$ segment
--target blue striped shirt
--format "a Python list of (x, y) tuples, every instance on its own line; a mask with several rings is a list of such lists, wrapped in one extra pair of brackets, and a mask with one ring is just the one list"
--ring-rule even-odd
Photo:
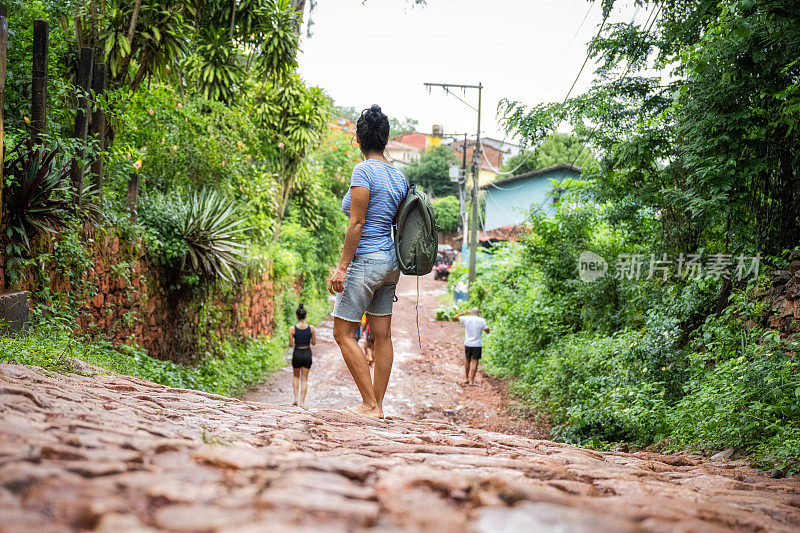
[[(406, 179), (401, 171), (389, 164), (377, 159), (367, 159), (354, 167), (350, 182), (351, 187), (358, 186), (367, 188), (370, 192), (368, 205), (360, 242), (355, 254), (369, 253), (376, 251), (392, 249), (394, 245), (391, 228), (394, 217), (400, 204), (405, 198), (408, 186)], [(342, 202), (343, 213), (350, 219), (351, 194), (349, 189)]]

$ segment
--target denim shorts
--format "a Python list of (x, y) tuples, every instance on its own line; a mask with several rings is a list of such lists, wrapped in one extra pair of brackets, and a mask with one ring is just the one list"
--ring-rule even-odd
[(391, 315), (396, 287), (400, 273), (394, 249), (386, 250), (355, 255), (348, 267), (343, 291), (337, 294), (332, 316), (351, 322), (360, 322), (364, 313), (380, 316)]

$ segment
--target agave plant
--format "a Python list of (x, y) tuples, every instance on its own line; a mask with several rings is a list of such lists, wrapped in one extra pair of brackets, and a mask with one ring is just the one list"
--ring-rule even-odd
[(234, 280), (234, 268), (243, 265), (244, 245), (240, 242), (241, 234), (249, 228), (242, 227), (244, 220), (235, 216), (235, 204), (212, 190), (205, 188), (191, 194), (180, 222), (179, 230), (185, 241), (188, 249), (182, 260), (181, 269), (185, 270), (187, 259), (192, 269), (200, 274), (210, 277), (218, 276), (229, 281)]
[(14, 233), (21, 239), (25, 249), (30, 249), (30, 239), (40, 233), (56, 231), (57, 227), (63, 223), (63, 215), (67, 206), (65, 199), (69, 184), (69, 165), (55, 168), (54, 163), (58, 148), (48, 151), (40, 147), (34, 147), (32, 142), (28, 141), (19, 145), (11, 151), (11, 160), (5, 165), (4, 174), (9, 178), (3, 195), (5, 207), (4, 211), (7, 215), (7, 226), (12, 237)]

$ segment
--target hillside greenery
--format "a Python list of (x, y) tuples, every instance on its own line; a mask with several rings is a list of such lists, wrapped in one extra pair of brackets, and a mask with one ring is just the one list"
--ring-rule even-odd
[[(690, 448), (713, 452), (731, 448), (778, 475), (800, 472), (800, 384), (796, 341), (768, 328), (770, 273), (788, 266), (790, 251), (800, 247), (799, 125), (800, 15), (795, 2), (779, 0), (694, 0), (681, 3), (636, 1), (648, 15), (645, 23), (609, 23), (588, 48), (599, 65), (594, 83), (588, 92), (562, 102), (531, 105), (507, 100), (500, 106), (508, 132), (523, 136), (530, 146), (542, 145), (567, 119), (578, 138), (598, 159), (584, 168), (581, 181), (567, 184), (556, 215), (549, 218), (534, 208), (528, 215), (529, 231), (520, 242), (497, 247), (481, 255), (479, 275), (470, 297), (489, 320), (486, 365), (491, 373), (514, 378), (514, 391), (551, 418), (557, 439), (604, 448), (618, 443), (669, 450)], [(586, 250), (606, 260), (609, 270), (595, 281), (581, 281), (578, 258)], [(698, 276), (684, 261), (692, 255), (705, 267)], [(454, 284), (465, 275), (463, 267), (450, 274)], [(606, 14), (617, 2), (604, 0)], [(750, 269), (755, 261), (760, 267), (757, 277)]]
[[(333, 103), (321, 88), (308, 85), (295, 71), (300, 44), (299, 17), (288, 0), (223, 3), (212, 1), (189, 3), (143, 0), (139, 2), (36, 0), (7, 1), (10, 36), (5, 104), (5, 147), (22, 146), (6, 163), (2, 231), (8, 283), (15, 284), (34, 273), (33, 328), (26, 336), (2, 338), (2, 359), (65, 369), (71, 357), (167, 384), (232, 394), (272, 371), (286, 347), (285, 331), (300, 300), (320, 319), (327, 305), (325, 278), (340, 249), (346, 221), (339, 204), (359, 152), (350, 139), (332, 133), (327, 123), (333, 115)], [(185, 300), (210, 303), (209, 295), (226, 292), (246, 278), (271, 268), (277, 296), (275, 337), (237, 341), (219, 339), (209, 330), (195, 365), (184, 367), (150, 358), (131, 338), (126, 345), (113, 345), (95, 332), (78, 331), (73, 327), (91, 289), (81, 273), (92, 267), (87, 227), (95, 234), (113, 234), (144, 249), (150, 263), (161, 269), (164, 288)], [(32, 30), (36, 18), (49, 21), (50, 43), (47, 123), (41, 149), (22, 142), (31, 136), (30, 102)], [(96, 60), (109, 64), (108, 91), (102, 96), (75, 89), (80, 47), (93, 48)], [(87, 96), (91, 111), (104, 110), (109, 126), (104, 140), (90, 135), (85, 143), (72, 138), (79, 96)], [(99, 156), (104, 160), (103, 180), (87, 172), (82, 189), (69, 182), (69, 161), (82, 155), (86, 165)], [(33, 266), (51, 261), (71, 277), (71, 290), (63, 295), (51, 289), (51, 280)], [(130, 175), (138, 175), (140, 194), (137, 222), (130, 222), (126, 206)], [(36, 244), (44, 237), (54, 240), (55, 254), (49, 256)], [(297, 279), (303, 280), (300, 294), (291, 290)], [(128, 262), (114, 268), (131, 270)]]

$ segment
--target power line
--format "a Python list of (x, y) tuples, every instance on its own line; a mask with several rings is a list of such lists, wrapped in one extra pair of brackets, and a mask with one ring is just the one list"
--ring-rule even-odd
[[(591, 54), (587, 51), (586, 57), (577, 75), (565, 97), (561, 105), (564, 105), (569, 97), (576, 84), (587, 64), (591, 56)], [(597, 33), (595, 39), (599, 38), (601, 33), (611, 11), (605, 14)]]
[[(650, 32), (658, 19), (660, 13), (664, 6), (665, 2), (663, 1), (656, 7), (655, 7), (646, 20), (644, 25), (646, 28), (641, 37), (634, 50), (634, 54), (638, 52), (644, 42), (645, 38)], [(586, 148), (586, 144), (583, 144), (580, 150), (570, 165), (573, 167)], [(629, 72), (633, 63), (633, 59), (629, 59), (626, 70), (625, 71), (620, 78), (621, 81)], [(560, 184), (566, 176), (566, 168), (559, 181)], [(630, 24), (633, 24), (633, 17), (632, 20)], [(634, 16), (635, 19), (636, 12)]]
[(571, 40), (565, 49), (563, 54), (559, 60), (555, 70), (554, 69), (554, 74), (557, 73), (570, 48), (571, 48), (580, 32), (580, 31), (588, 18), (595, 4), (594, 2), (590, 2), (589, 7), (584, 17), (574, 34)]
[[(480, 147), (485, 161), (494, 172), (499, 175), (512, 175), (517, 170), (522, 167), (533, 154), (535, 150), (530, 150), (528, 154), (522, 162), (516, 167), (510, 171), (506, 172), (502, 172), (493, 165), (488, 159), (481, 143)], [(591, 56), (591, 54), (587, 51), (586, 57), (577, 75), (565, 97), (562, 103), (562, 107), (565, 104), (587, 64)], [(595, 39), (599, 37), (608, 18), (610, 11), (604, 15), (597, 33)], [(589, 9), (580, 25), (581, 26), (584, 24), (591, 10), (592, 5), (590, 5)], [(499, 189), (503, 189), (495, 185), (489, 184)], [(567, 49), (572, 44), (571, 42)]]

